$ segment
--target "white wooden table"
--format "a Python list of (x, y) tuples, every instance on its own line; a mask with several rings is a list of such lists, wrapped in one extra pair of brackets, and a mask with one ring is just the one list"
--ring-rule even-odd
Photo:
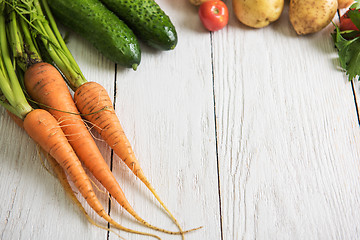
[[(311, 36), (298, 37), (289, 23), (287, 5), (279, 21), (265, 28), (256, 30), (245, 27), (234, 17), (230, 0), (225, 1), (229, 7), (230, 19), (228, 27), (216, 33), (206, 32), (198, 19), (197, 10), (188, 1), (158, 0), (159, 4), (171, 18), (178, 31), (179, 43), (173, 52), (157, 52), (143, 45), (142, 61), (137, 71), (122, 68), (105, 59), (87, 43), (71, 34), (69, 46), (88, 80), (102, 83), (114, 97), (117, 112), (124, 129), (145, 172), (163, 199), (185, 229), (204, 225), (202, 230), (185, 235), (188, 240), (277, 239), (360, 239), (360, 135), (358, 108), (360, 85), (356, 82), (348, 82), (346, 75), (337, 68), (339, 64), (330, 34), (333, 30), (333, 25)], [(0, 240), (25, 239), (104, 239), (117, 239), (116, 235), (91, 225), (66, 195), (58, 181), (43, 168), (35, 144), (1, 109), (0, 128)], [(111, 152), (101, 140), (97, 142), (129, 200), (140, 215), (151, 223), (172, 230), (176, 228), (146, 189)], [(133, 221), (129, 214), (111, 204), (110, 215), (125, 226), (154, 233)], [(123, 238), (137, 240), (150, 238), (117, 231)], [(109, 201), (105, 194), (98, 191), (104, 204), (108, 207)], [(158, 233), (164, 239), (180, 239), (180, 237)], [(104, 224), (87, 208), (93, 217)]]

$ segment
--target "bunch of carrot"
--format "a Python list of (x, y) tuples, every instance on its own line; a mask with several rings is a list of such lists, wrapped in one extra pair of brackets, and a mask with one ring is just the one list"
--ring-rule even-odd
[[(83, 163), (92, 174), (121, 206), (138, 221), (149, 228), (170, 234), (180, 234), (184, 240), (184, 233), (194, 230), (183, 231), (176, 219), (162, 201), (144, 174), (115, 113), (113, 105), (107, 92), (100, 84), (86, 80), (63, 40), (45, 0), (0, 0), (0, 104), (22, 121), (25, 130), (41, 147), (61, 168), (54, 167), (59, 178), (65, 187), (70, 191), (67, 185), (67, 176), (95, 212), (113, 226), (121, 230), (146, 235), (161, 239), (155, 235), (136, 231), (123, 227), (109, 216), (95, 194), (89, 177), (82, 166)], [(83, 117), (93, 124), (102, 137), (114, 151), (146, 186), (160, 203), (179, 229), (178, 233), (153, 226), (138, 215), (127, 200), (120, 186), (102, 156), (82, 118)], [(73, 99), (66, 83), (71, 87), (75, 94)]]

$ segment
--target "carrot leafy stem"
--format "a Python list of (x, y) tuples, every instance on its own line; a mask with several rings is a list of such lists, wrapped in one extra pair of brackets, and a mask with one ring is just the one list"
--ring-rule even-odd
[[(54, 19), (45, 0), (19, 0), (12, 0), (6, 2), (12, 9), (15, 14), (22, 20), (21, 24), (26, 25), (26, 28), (31, 30), (30, 34), (26, 35), (26, 41), (30, 43), (29, 46), (35, 46), (37, 40), (45, 47), (44, 48), (51, 59), (52, 63), (58, 67), (69, 82), (72, 88), (77, 88), (87, 81), (86, 80), (76, 62), (67, 47), (57, 27)], [(21, 43), (20, 39), (16, 39), (14, 34), (15, 43)], [(14, 29), (19, 29), (16, 25), (11, 27)], [(26, 53), (23, 48), (22, 53)]]
[(0, 2), (0, 9), (3, 9), (0, 13), (0, 87), (2, 95), (0, 99), (1, 105), (14, 114), (22, 119), (29, 112), (33, 109), (31, 107), (26, 99), (16, 74), (15, 66), (14, 66), (12, 57), (9, 51), (8, 46), (8, 41), (7, 37), (8, 33), (6, 29), (5, 18), (5, 12), (2, 6), (3, 2)]

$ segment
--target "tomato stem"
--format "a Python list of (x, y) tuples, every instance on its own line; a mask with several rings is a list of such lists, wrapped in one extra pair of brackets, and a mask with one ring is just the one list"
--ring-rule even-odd
[(215, 5), (212, 10), (213, 13), (217, 15), (220, 13), (219, 7), (218, 9)]

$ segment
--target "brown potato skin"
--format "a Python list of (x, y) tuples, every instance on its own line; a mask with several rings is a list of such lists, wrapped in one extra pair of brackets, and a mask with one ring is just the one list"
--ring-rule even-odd
[(343, 9), (348, 7), (355, 1), (353, 0), (338, 0), (338, 9)]
[(254, 28), (260, 28), (264, 27), (277, 20), (280, 16), (282, 12), (284, 5), (284, 0), (233, 0), (233, 9), (235, 14), (239, 21), (248, 26)]
[(337, 0), (290, 0), (289, 15), (290, 21), (294, 29), (298, 35), (304, 35), (314, 33), (319, 31), (326, 27), (332, 20), (337, 12), (338, 4)]

